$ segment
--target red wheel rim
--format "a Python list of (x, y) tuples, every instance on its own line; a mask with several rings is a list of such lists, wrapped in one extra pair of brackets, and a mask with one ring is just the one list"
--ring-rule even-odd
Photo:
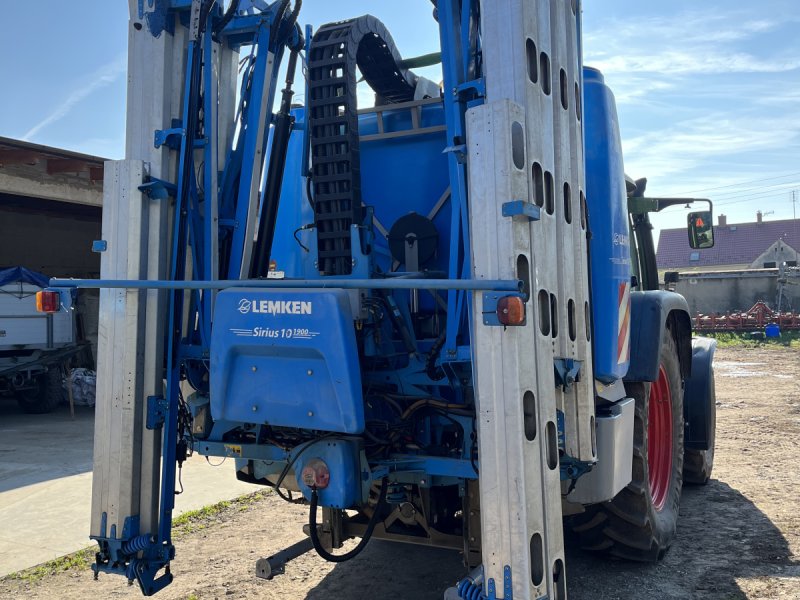
[(673, 427), (671, 394), (667, 372), (661, 364), (657, 380), (651, 386), (648, 414), (648, 455), (649, 481), (652, 499), (656, 510), (661, 511), (666, 503), (670, 486), (672, 467), (672, 455)]

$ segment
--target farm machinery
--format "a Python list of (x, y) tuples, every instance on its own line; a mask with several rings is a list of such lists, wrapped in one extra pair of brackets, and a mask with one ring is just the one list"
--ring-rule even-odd
[[(383, 23), (368, 15), (304, 30), (300, 1), (131, 0), (127, 159), (106, 164), (101, 280), (53, 280), (52, 286), (102, 289), (91, 537), (99, 543), (94, 570), (124, 575), (150, 596), (173, 581), (171, 523), (177, 475), (189, 452), (235, 458), (237, 478), (271, 488), (283, 499), (309, 506), (305, 539), (256, 563), (256, 575), (269, 579), (291, 568), (290, 560), (311, 550), (332, 563), (353, 558), (373, 538), (461, 551), (467, 575), (448, 595), (463, 598), (565, 598), (564, 517), (588, 549), (640, 561), (660, 560), (674, 539), (682, 481), (707, 482), (714, 452), (713, 342), (693, 339), (686, 301), (658, 288), (649, 214), (677, 201), (646, 197), (644, 181), (625, 178), (614, 98), (599, 71), (582, 67), (579, 1), (438, 0), (432, 4), (441, 37), (436, 53), (404, 61)], [(707, 242), (710, 213), (690, 214), (690, 236)], [(413, 73), (412, 66), (441, 63), (441, 86)], [(374, 91), (374, 107), (358, 106), (359, 80)], [(303, 105), (293, 104), (295, 89), (304, 91)]]

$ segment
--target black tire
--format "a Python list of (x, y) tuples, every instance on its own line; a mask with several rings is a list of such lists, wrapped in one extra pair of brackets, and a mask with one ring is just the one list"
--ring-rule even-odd
[(32, 390), (28, 390), (18, 397), (18, 403), (24, 412), (31, 414), (43, 414), (51, 412), (62, 402), (64, 395), (62, 384), (62, 373), (60, 365), (50, 365), (47, 371), (36, 378), (36, 387)]
[(708, 450), (697, 450), (685, 449), (683, 476), (684, 483), (695, 485), (706, 485), (710, 479), (713, 469), (716, 425), (716, 409), (714, 375), (712, 368), (710, 382), (711, 404), (710, 418), (711, 420), (711, 431)]
[(651, 383), (626, 383), (627, 395), (635, 399), (634, 438), (632, 482), (611, 501), (586, 507), (586, 512), (571, 519), (572, 529), (578, 534), (583, 549), (635, 561), (654, 562), (664, 558), (675, 537), (681, 492), (684, 450), (683, 386), (676, 345), (670, 331), (666, 330), (659, 357), (671, 392), (672, 423), (673, 429), (672, 460), (669, 483), (665, 488), (663, 505), (659, 511), (654, 501), (650, 483), (648, 459), (648, 426)]

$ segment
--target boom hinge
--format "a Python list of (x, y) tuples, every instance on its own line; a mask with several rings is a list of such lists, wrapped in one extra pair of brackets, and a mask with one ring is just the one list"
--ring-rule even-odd
[(176, 197), (177, 191), (177, 186), (169, 182), (153, 177), (148, 177), (145, 183), (138, 187), (139, 190), (145, 194), (151, 199), (158, 200), (165, 200), (169, 197)]
[(583, 361), (577, 360), (570, 358), (555, 358), (554, 363), (555, 379), (556, 387), (562, 387), (564, 392), (569, 391), (573, 384), (579, 381)]

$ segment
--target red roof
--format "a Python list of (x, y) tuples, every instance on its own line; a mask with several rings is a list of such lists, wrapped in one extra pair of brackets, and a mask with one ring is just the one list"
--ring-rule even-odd
[[(685, 267), (699, 267), (744, 264), (750, 265), (779, 239), (800, 252), (800, 221), (790, 220), (765, 221), (761, 223), (745, 223), (714, 227), (715, 247), (703, 250), (694, 250), (690, 247), (686, 228), (661, 230), (658, 241), (657, 260), (659, 268), (666, 269)], [(691, 260), (694, 255), (698, 260)]]

